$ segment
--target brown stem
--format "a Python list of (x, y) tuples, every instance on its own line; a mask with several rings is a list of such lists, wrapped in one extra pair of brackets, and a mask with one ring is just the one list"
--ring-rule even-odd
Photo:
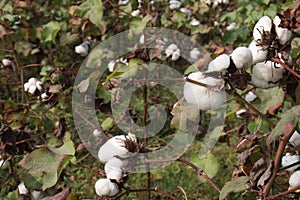
[(98, 171), (93, 169), (88, 166), (84, 165), (80, 165), (71, 163), (71, 165), (75, 166), (76, 167), (87, 169), (92, 172), (96, 174), (101, 177), (105, 177), (107, 175), (105, 173), (99, 172)]
[(300, 79), (300, 75), (296, 72), (293, 70), (283, 62), (279, 59), (273, 59), (273, 62), (279, 63), (281, 65), (289, 72), (294, 76), (299, 79)]
[(272, 176), (271, 177), (265, 186), (262, 193), (265, 196), (267, 196), (274, 181), (276, 177), (281, 162), (281, 158), (284, 151), (286, 145), (288, 141), (292, 134), (293, 134), (294, 130), (288, 133), (283, 135), (283, 137), (282, 137), (277, 150), (274, 161), (274, 167), (272, 172)]
[(282, 197), (290, 193), (295, 192), (295, 191), (300, 189), (300, 186), (297, 187), (278, 194), (276, 195), (270, 196), (266, 198), (266, 200), (279, 199), (279, 197)]
[(84, 120), (92, 127), (93, 127), (93, 129), (97, 128), (98, 127), (91, 122), (83, 115), (81, 114), (83, 113), (81, 113), (74, 108), (73, 107), (73, 111), (77, 114)]

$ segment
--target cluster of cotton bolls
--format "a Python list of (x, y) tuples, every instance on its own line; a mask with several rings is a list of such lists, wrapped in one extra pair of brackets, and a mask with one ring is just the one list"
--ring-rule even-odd
[[(283, 156), (281, 161), (283, 167), (289, 167), (285, 169), (292, 173), (289, 179), (289, 182), (290, 188), (300, 187), (300, 156), (297, 154), (300, 152), (297, 152), (292, 154), (291, 153), (287, 153)], [(289, 146), (290, 144), (293, 148), (300, 149), (300, 134), (296, 131), (295, 131), (289, 140)]]
[[(254, 86), (261, 88), (268, 88), (276, 86), (283, 77), (285, 70), (283, 66), (272, 61), (273, 57), (276, 56), (284, 63), (288, 65), (291, 64), (291, 57), (284, 51), (284, 56), (279, 52), (278, 47), (283, 47), (290, 42), (292, 33), (288, 29), (279, 27), (280, 19), (277, 15), (273, 20), (267, 16), (263, 16), (256, 24), (253, 31), (253, 40), (248, 47), (236, 47), (230, 55), (222, 54), (218, 56), (208, 64), (208, 70), (205, 72), (196, 72), (189, 75), (184, 86), (184, 96), (188, 103), (194, 104), (196, 106), (201, 110), (217, 109), (225, 102), (225, 92), (221, 90), (224, 86), (223, 76), (225, 75), (230, 76), (235, 73), (247, 73), (246, 71), (253, 65), (251, 77), (251, 81)], [(215, 75), (211, 76), (216, 72), (220, 73), (222, 77)], [(201, 84), (192, 83), (196, 81)]]
[(286, 28), (279, 27), (281, 20), (277, 15), (273, 20), (267, 16), (263, 16), (256, 24), (253, 31), (253, 36), (254, 40), (250, 43), (249, 48), (251, 50), (253, 57), (253, 64), (255, 64), (252, 71), (252, 82), (256, 87), (265, 88), (269, 88), (278, 85), (278, 81), (282, 79), (285, 71), (284, 67), (270, 60), (272, 58), (268, 58), (269, 55), (278, 54), (277, 56), (281, 59), (283, 63), (287, 64), (291, 64), (291, 57), (288, 55), (281, 55), (281, 53), (276, 51), (277, 50), (273, 48), (280, 48), (280, 46), (284, 46), (290, 42), (292, 34), (292, 32)]
[[(181, 1), (177, 0), (170, 0), (169, 3), (169, 8), (172, 10), (179, 10), (181, 12), (186, 14), (188, 20), (190, 20), (192, 15), (192, 14), (191, 10), (188, 9), (184, 7), (181, 7)], [(196, 19), (194, 18), (188, 23), (192, 26), (197, 26), (201, 23)]]
[[(131, 149), (138, 146), (136, 135), (130, 133), (127, 135), (118, 135), (111, 138), (103, 144), (100, 148), (98, 152), (98, 157), (101, 162), (106, 165), (104, 167), (106, 178), (102, 178), (98, 180), (95, 184), (95, 190), (98, 196), (108, 196), (110, 197), (118, 194), (120, 190), (120, 186), (124, 184), (126, 180), (127, 176), (127, 172), (130, 167), (130, 157), (133, 150)], [(99, 131), (94, 131), (93, 135), (99, 135)]]
[(43, 89), (42, 84), (42, 82), (33, 77), (32, 77), (25, 83), (24, 84), (24, 91), (29, 93), (30, 94), (37, 94), (37, 91), (40, 95), (40, 99), (41, 97), (42, 101), (44, 101), (48, 99), (48, 94), (46, 92), (42, 93)]

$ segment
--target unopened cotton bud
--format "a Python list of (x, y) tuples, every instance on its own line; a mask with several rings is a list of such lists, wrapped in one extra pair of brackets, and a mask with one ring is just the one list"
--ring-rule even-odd
[(280, 43), (281, 44), (283, 45), (290, 41), (290, 40), (292, 36), (292, 32), (286, 28), (279, 27), (280, 23), (281, 23), (281, 19), (277, 16), (275, 16), (275, 19), (274, 17), (273, 22), (275, 26), (275, 30)]
[(289, 184), (291, 188), (295, 188), (300, 186), (300, 170), (299, 170), (297, 171), (296, 171), (291, 175), (289, 180)]
[(125, 148), (125, 143), (126, 139), (127, 139), (125, 135), (118, 135), (111, 138), (105, 143), (102, 145), (98, 152), (98, 157), (101, 162), (105, 163), (109, 160), (113, 158), (115, 156), (125, 157), (129, 155), (129, 152), (127, 148)]
[(262, 40), (262, 36), (263, 32), (271, 32), (271, 30), (273, 23), (271, 18), (267, 16), (262, 16), (264, 17), (261, 17), (254, 27), (253, 32), (253, 36), (254, 40), (258, 41), (261, 40)]
[(300, 133), (299, 135), (298, 131), (294, 131), (293, 135), (290, 137), (289, 142), (289, 143), (295, 147), (300, 147)]
[(98, 196), (114, 196), (119, 193), (119, 190), (117, 184), (111, 182), (110, 180), (106, 179), (99, 179), (95, 184), (95, 191)]
[(25, 182), (21, 182), (18, 186), (19, 194), (23, 194), (24, 195), (28, 194), (29, 191), (28, 190), (24, 183)]
[[(284, 167), (288, 166), (292, 164), (300, 161), (300, 159), (299, 155), (292, 155), (286, 154), (286, 155), (282, 157), (281, 163), (283, 167)], [(287, 168), (286, 170), (291, 172), (295, 170), (300, 167), (300, 164), (297, 165), (292, 167)]]
[(192, 80), (197, 81), (203, 84), (207, 85), (207, 87), (198, 85), (190, 82), (186, 82), (184, 85), (184, 96), (188, 103), (192, 104), (196, 106), (201, 110), (217, 109), (218, 108), (224, 103), (225, 99), (225, 92), (219, 89), (223, 87), (223, 81), (224, 80), (213, 77), (207, 76), (201, 72), (194, 72), (189, 75), (188, 78)]
[(252, 64), (255, 64), (260, 62), (264, 62), (267, 58), (268, 50), (263, 50), (261, 46), (258, 46), (256, 41), (254, 39), (250, 44), (248, 48), (249, 48), (252, 54), (253, 58)]
[(208, 71), (216, 71), (220, 72), (225, 70), (229, 67), (230, 63), (230, 57), (226, 54), (222, 54), (218, 56), (208, 64)]
[(238, 47), (232, 52), (231, 56), (232, 60), (235, 65), (237, 69), (247, 69), (252, 65), (253, 57), (251, 51), (246, 47)]
[(10, 66), (12, 63), (13, 62), (9, 59), (6, 58), (2, 59), (2, 62), (3, 66)]

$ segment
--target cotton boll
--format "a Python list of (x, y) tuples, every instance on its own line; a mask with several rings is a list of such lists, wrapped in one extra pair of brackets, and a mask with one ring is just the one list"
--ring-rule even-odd
[(115, 157), (111, 159), (105, 164), (105, 168), (104, 168), (107, 178), (108, 179), (115, 180), (119, 182), (122, 179), (123, 175), (123, 169), (125, 169), (128, 163), (128, 160), (122, 160), (118, 158)]
[(34, 85), (30, 85), (28, 91), (30, 94), (34, 94), (36, 90), (36, 86)]
[(248, 112), (247, 111), (246, 109), (241, 109), (236, 112), (236, 117), (240, 119), (243, 119), (244, 118), (243, 115)]
[(0, 169), (7, 169), (8, 167), (8, 161), (6, 160), (0, 160)]
[(32, 77), (28, 80), (28, 83), (31, 85), (35, 85), (37, 80), (36, 78)]
[(42, 90), (42, 82), (40, 81), (36, 81), (36, 85), (35, 83), (37, 89), (41, 92)]
[(111, 159), (115, 156), (125, 157), (129, 155), (129, 152), (127, 148), (125, 148), (125, 140), (128, 139), (124, 136), (126, 135), (119, 135), (111, 138), (104, 144), (101, 147), (98, 152), (98, 157), (101, 162), (104, 163)]
[(23, 194), (24, 195), (28, 194), (29, 191), (28, 190), (24, 183), (25, 182), (21, 182), (18, 186), (19, 194)]
[(173, 52), (171, 59), (173, 61), (175, 61), (179, 59), (180, 55), (180, 49), (177, 49), (177, 50)]
[(2, 59), (2, 62), (3, 66), (10, 66), (12, 63), (13, 62), (9, 59), (6, 58)]
[[(281, 163), (283, 167), (284, 167), (288, 166), (292, 164), (300, 161), (300, 159), (299, 155), (294, 155), (286, 154), (286, 155), (282, 157)], [(286, 169), (286, 170), (291, 172), (295, 170), (300, 167), (300, 163), (299, 165), (294, 166)]]
[(98, 137), (102, 135), (103, 133), (103, 131), (96, 128), (95, 130), (94, 128), (93, 135), (96, 137)]
[(264, 31), (267, 32), (271, 32), (271, 30), (273, 23), (271, 18), (267, 16), (262, 16), (264, 17), (261, 17), (254, 27), (253, 32), (253, 37), (255, 41), (260, 40), (262, 39), (262, 35)]
[(191, 11), (189, 9), (185, 8), (180, 8), (180, 11), (186, 14), (189, 21), (191, 15)]
[(300, 186), (300, 170), (296, 171), (291, 175), (289, 180), (289, 184), (291, 188), (295, 188), (299, 186)]
[(166, 48), (165, 53), (166, 57), (171, 57), (171, 60), (174, 61), (178, 60), (180, 56), (180, 49), (176, 46), (178, 45), (172, 44), (170, 45)]
[(265, 62), (257, 63), (253, 68), (251, 78), (252, 83), (257, 87), (264, 88), (268, 88), (276, 86), (278, 81), (281, 79), (282, 79), (284, 71), (285, 71), (284, 68), (280, 67), (274, 67), (275, 65), (275, 63), (271, 61), (267, 61), (267, 62), (263, 63)]
[(278, 16), (274, 16), (276, 17), (273, 20), (273, 22), (275, 26), (275, 30), (280, 43), (281, 44), (283, 45), (290, 41), (290, 40), (292, 36), (292, 32), (286, 28), (283, 28), (279, 27), (280, 22), (281, 24), (281, 20)]
[(192, 19), (189, 24), (192, 26), (196, 26), (200, 25), (200, 21), (196, 19)]
[(114, 69), (116, 62), (113, 60), (111, 60), (108, 64), (108, 68), (109, 72), (113, 72), (114, 70)]
[(267, 50), (263, 50), (260, 46), (257, 46), (257, 44), (255, 40), (253, 40), (250, 44), (248, 48), (249, 48), (252, 54), (253, 58), (252, 64), (255, 64), (260, 62), (264, 62), (267, 58), (268, 51)]
[(95, 184), (95, 190), (97, 195), (100, 196), (114, 196), (119, 193), (119, 191), (118, 186), (114, 183), (107, 179), (99, 179)]
[(245, 95), (245, 100), (250, 103), (251, 102), (253, 101), (258, 97), (251, 91), (249, 92)]
[(208, 64), (208, 71), (218, 71), (220, 72), (225, 70), (229, 67), (230, 63), (230, 57), (226, 54), (222, 54), (220, 55), (213, 60)]
[(181, 4), (181, 2), (176, 0), (170, 0), (169, 2), (169, 6), (171, 10), (177, 9), (180, 8)]
[(241, 68), (247, 69), (252, 65), (253, 57), (251, 51), (246, 47), (238, 47), (232, 52), (231, 56), (232, 60), (235, 65), (237, 69), (243, 69)]
[(222, 88), (223, 82), (221, 79), (206, 76), (201, 72), (194, 72), (196, 73), (191, 73), (188, 77), (188, 78), (202, 83), (212, 87), (216, 87), (213, 89), (198, 85), (195, 84), (190, 82), (186, 82), (184, 85), (184, 96), (188, 103), (192, 104), (196, 106), (200, 109), (203, 110), (216, 109), (218, 108), (224, 103), (225, 99), (225, 92), (217, 88)]
[(300, 147), (300, 133), (299, 135), (298, 131), (294, 131), (293, 135), (290, 137), (289, 142), (289, 143), (295, 147)]
[(199, 57), (201, 53), (198, 48), (193, 48), (190, 52), (190, 56), (193, 60), (197, 60)]
[(34, 189), (31, 193), (32, 199), (36, 200), (40, 199), (41, 191), (35, 190)]
[(138, 9), (135, 10), (131, 12), (131, 16), (135, 17), (139, 15), (140, 14), (140, 10)]
[(79, 54), (84, 57), (85, 56), (87, 55), (89, 50), (89, 45), (88, 47), (89, 42), (86, 41), (81, 44), (75, 47), (75, 51), (78, 55)]

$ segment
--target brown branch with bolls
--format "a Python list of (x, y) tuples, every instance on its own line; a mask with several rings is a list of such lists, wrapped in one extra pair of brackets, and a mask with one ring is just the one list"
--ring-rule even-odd
[(290, 73), (297, 78), (300, 79), (300, 75), (292, 69), (279, 59), (272, 59), (272, 61), (277, 63), (281, 65)]

